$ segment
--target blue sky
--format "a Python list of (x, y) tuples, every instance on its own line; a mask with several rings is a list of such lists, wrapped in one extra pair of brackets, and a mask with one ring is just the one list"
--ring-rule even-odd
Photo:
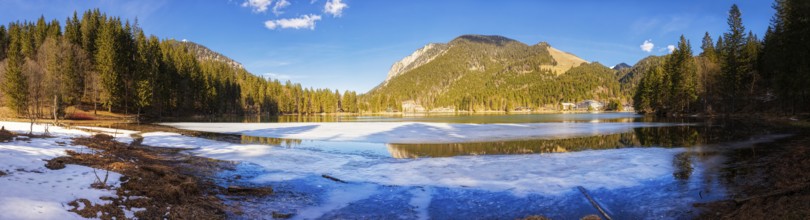
[[(392, 64), (428, 43), (449, 41), (462, 34), (502, 35), (529, 44), (547, 41), (554, 47), (577, 55), (589, 61), (598, 61), (609, 67), (622, 61), (631, 64), (647, 56), (667, 54), (667, 45), (675, 44), (682, 33), (691, 40), (695, 53), (699, 53), (701, 39), (706, 30), (715, 38), (727, 29), (726, 20), (729, 7), (736, 2), (742, 11), (744, 26), (761, 37), (766, 29), (773, 12), (770, 0), (609, 1), (597, 0), (551, 1), (501, 0), (497, 1), (443, 0), (386, 1), (382, 0), (206, 0), (75, 1), (5, 0), (0, 7), (0, 22), (4, 24), (18, 20), (35, 20), (42, 14), (48, 19), (58, 18), (61, 22), (75, 10), (80, 12), (97, 7), (108, 14), (132, 20), (137, 17), (145, 32), (164, 38), (185, 39), (202, 44), (242, 63), (252, 73), (301, 83), (307, 87), (325, 87), (343, 90), (348, 89), (365, 92), (384, 80)], [(642, 51), (642, 45), (648, 40), (653, 44), (649, 51)]]

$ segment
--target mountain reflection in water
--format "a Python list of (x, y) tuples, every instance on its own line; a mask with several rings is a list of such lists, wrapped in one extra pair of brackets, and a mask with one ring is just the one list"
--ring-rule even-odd
[[(573, 152), (588, 150), (595, 150), (614, 149), (630, 147), (661, 147), (665, 148), (682, 147), (699, 147), (726, 142), (744, 140), (752, 136), (771, 134), (773, 129), (759, 124), (733, 121), (726, 121), (718, 122), (707, 121), (690, 125), (663, 127), (649, 127), (635, 128), (632, 132), (559, 139), (540, 139), (486, 142), (442, 143), (414, 144), (400, 144), (396, 143), (378, 144), (382, 147), (386, 147), (392, 158), (451, 157), (455, 156), (486, 155), (533, 154)], [(323, 145), (328, 145), (335, 142), (249, 136), (241, 135), (236, 143), (247, 144), (259, 144), (286, 147), (290, 148), (295, 147), (318, 148)], [(352, 143), (343, 143), (348, 146)]]

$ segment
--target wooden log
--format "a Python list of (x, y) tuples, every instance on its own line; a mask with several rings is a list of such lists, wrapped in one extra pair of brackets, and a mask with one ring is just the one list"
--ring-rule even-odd
[(579, 190), (589, 201), (607, 220), (612, 220), (612, 219), (603, 209), (587, 192), (587, 191), (584, 187), (580, 186), (576, 186)]

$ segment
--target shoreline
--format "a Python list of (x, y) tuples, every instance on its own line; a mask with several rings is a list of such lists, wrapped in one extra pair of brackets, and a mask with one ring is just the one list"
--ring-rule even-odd
[(794, 136), (771, 143), (760, 144), (758, 148), (741, 154), (739, 158), (729, 165), (734, 169), (743, 171), (742, 176), (729, 183), (736, 190), (741, 192), (737, 195), (731, 195), (728, 199), (707, 203), (697, 203), (693, 205), (704, 211), (697, 219), (803, 219), (810, 215), (810, 173), (806, 172), (810, 167), (810, 128), (805, 127)]

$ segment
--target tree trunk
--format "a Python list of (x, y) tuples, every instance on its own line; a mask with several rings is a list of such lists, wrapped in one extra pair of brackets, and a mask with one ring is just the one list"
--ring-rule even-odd
[(55, 125), (59, 123), (59, 114), (58, 116), (59, 108), (59, 103), (57, 100), (56, 95), (53, 95), (53, 124)]

